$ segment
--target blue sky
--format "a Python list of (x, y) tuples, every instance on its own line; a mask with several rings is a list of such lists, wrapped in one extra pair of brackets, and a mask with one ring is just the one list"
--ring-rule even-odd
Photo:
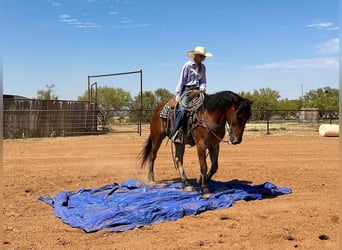
[[(2, 0), (3, 93), (36, 98), (38, 89), (46, 89), (46, 85), (55, 84), (54, 92), (61, 99), (76, 99), (87, 90), (87, 75), (107, 74), (143, 70), (143, 91), (153, 91), (159, 88), (165, 88), (174, 93), (182, 65), (187, 59), (186, 52), (201, 44), (214, 56), (205, 60), (207, 71), (207, 92), (212, 93), (222, 90), (253, 92), (254, 89), (269, 88), (279, 91), (281, 98), (295, 99), (301, 96), (303, 87), (304, 93), (310, 90), (328, 86), (338, 89), (339, 39), (339, 0), (200, 0), (194, 1), (177, 0)], [(139, 93), (139, 74), (105, 78), (97, 78), (98, 86), (110, 86), (131, 92), (133, 98)]]

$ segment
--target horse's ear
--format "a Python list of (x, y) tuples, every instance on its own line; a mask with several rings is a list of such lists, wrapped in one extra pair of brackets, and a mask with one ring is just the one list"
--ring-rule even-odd
[(249, 104), (253, 104), (256, 100), (257, 99), (248, 99), (249, 103)]

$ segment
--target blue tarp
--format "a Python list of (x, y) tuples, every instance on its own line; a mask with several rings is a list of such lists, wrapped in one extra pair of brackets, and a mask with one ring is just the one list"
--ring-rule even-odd
[(112, 231), (120, 232), (132, 229), (146, 225), (154, 224), (166, 220), (171, 221), (176, 220), (184, 216), (197, 214), (207, 210), (212, 210), (230, 207), (238, 200), (260, 200), (266, 197), (274, 197), (279, 195), (292, 193), (290, 188), (279, 188), (269, 182), (259, 185), (250, 185), (237, 181), (224, 182), (212, 181), (207, 184), (212, 195), (208, 198), (203, 198), (198, 187), (193, 191), (189, 192), (182, 189), (181, 183), (161, 184), (150, 186), (136, 180), (128, 180), (121, 184), (112, 184), (103, 186), (99, 188), (89, 189), (82, 188), (76, 191), (63, 191), (53, 197), (43, 196), (37, 198), (46, 203), (54, 208), (54, 214), (64, 222), (73, 227), (79, 228), (87, 232), (94, 232), (106, 228)]

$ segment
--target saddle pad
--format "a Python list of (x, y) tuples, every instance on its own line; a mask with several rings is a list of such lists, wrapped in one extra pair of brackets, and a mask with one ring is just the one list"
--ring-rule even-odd
[(159, 118), (167, 119), (169, 118), (170, 110), (171, 108), (168, 102), (163, 106), (163, 107), (160, 112), (159, 116), (161, 117)]

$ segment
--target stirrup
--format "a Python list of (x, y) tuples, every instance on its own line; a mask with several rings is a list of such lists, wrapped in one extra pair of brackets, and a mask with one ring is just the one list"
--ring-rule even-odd
[(177, 130), (171, 138), (171, 141), (174, 143), (181, 143), (179, 144), (183, 143), (179, 135), (180, 135), (179, 130)]

